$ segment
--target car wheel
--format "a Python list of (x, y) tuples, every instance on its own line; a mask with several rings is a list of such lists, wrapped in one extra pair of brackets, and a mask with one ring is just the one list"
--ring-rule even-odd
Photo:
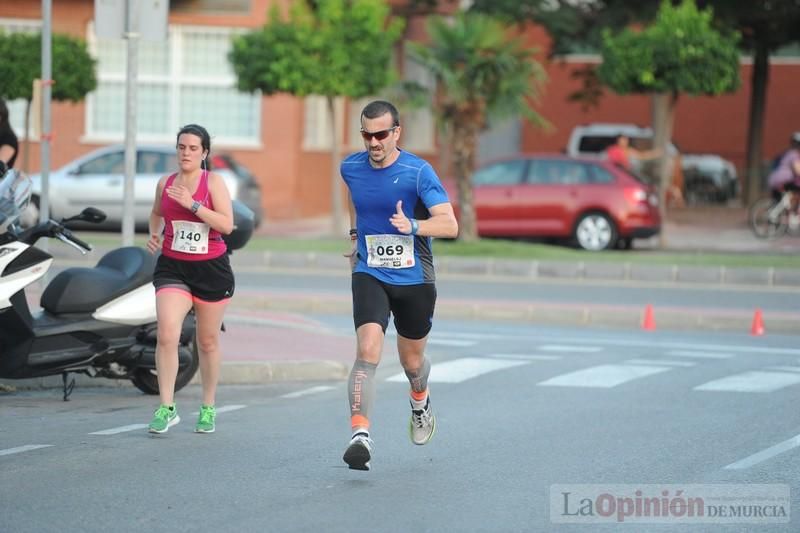
[(582, 216), (577, 223), (574, 232), (574, 238), (580, 248), (586, 250), (593, 251), (606, 250), (616, 244), (617, 240), (617, 231), (613, 223), (609, 217), (601, 213), (589, 213)]

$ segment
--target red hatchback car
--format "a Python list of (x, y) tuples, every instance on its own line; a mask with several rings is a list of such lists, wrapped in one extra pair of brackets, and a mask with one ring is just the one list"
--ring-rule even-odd
[[(578, 159), (560, 155), (522, 155), (486, 164), (477, 170), (472, 177), (474, 201), (479, 236), (506, 237), (564, 238), (574, 240), (579, 247), (588, 250), (601, 250), (615, 248), (629, 248), (633, 238), (647, 238), (659, 233), (661, 223), (658, 208), (658, 199), (655, 190), (630, 173), (606, 161), (590, 159)], [(458, 215), (458, 199), (455, 183), (445, 180), (445, 186)]]

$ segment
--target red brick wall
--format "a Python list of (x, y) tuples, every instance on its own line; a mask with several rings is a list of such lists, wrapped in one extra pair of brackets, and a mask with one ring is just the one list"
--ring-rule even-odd
[[(218, 150), (230, 151), (261, 179), (265, 208), (269, 218), (291, 218), (323, 215), (329, 213), (331, 184), (329, 156), (323, 152), (304, 152), (302, 148), (303, 106), (301, 101), (289, 96), (275, 96), (264, 99), (261, 117), (262, 149), (230, 149), (218, 146)], [(523, 129), (523, 149), (527, 151), (558, 151), (563, 150), (572, 127), (577, 124), (602, 121), (650, 124), (650, 103), (647, 97), (606, 95), (597, 109), (584, 112), (578, 104), (567, 102), (567, 96), (579, 86), (568, 75), (575, 65), (554, 62), (545, 64), (549, 78), (537, 108), (554, 126), (553, 131), (543, 132), (526, 125)], [(714, 99), (682, 97), (678, 105), (674, 138), (684, 151), (719, 153), (741, 166), (744, 160), (749, 94), (750, 65), (744, 65), (742, 88), (735, 94)], [(764, 157), (770, 157), (785, 147), (790, 132), (800, 129), (800, 106), (795, 105), (800, 69), (800, 64), (774, 64), (771, 71), (764, 143)], [(52, 120), (55, 137), (52, 146), (51, 167), (55, 168), (98, 146), (81, 142), (85, 128), (85, 113), (83, 104), (53, 103)], [(54, 31), (85, 37), (87, 24), (93, 17), (93, 0), (58, 0), (53, 3)], [(252, 0), (252, 16), (171, 14), (170, 23), (256, 27), (265, 21), (270, 0)], [(41, 6), (38, 0), (0, 1), (0, 17), (19, 18), (40, 18)], [(548, 45), (546, 34), (539, 28), (526, 33), (526, 40), (539, 48), (542, 60)], [(406, 34), (413, 39), (424, 36), (422, 20), (411, 20)], [(40, 152), (38, 143), (30, 143), (30, 171), (38, 171)], [(439, 163), (436, 154), (424, 154), (436, 167)], [(286, 0), (280, 0), (282, 6), (286, 7)]]

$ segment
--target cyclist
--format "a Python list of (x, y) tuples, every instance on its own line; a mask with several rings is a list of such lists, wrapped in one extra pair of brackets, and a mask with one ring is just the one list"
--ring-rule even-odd
[(779, 162), (769, 175), (768, 182), (772, 195), (776, 202), (781, 200), (784, 192), (791, 193), (791, 208), (793, 212), (797, 212), (798, 204), (798, 196), (795, 192), (800, 191), (800, 131), (795, 131), (790, 138), (790, 147), (781, 157)]

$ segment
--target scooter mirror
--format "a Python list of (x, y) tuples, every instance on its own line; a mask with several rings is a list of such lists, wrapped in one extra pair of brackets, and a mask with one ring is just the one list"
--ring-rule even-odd
[(66, 223), (72, 221), (83, 221), (93, 223), (100, 223), (106, 220), (106, 214), (102, 211), (93, 207), (86, 207), (80, 214), (70, 217), (62, 219), (61, 223)]
[(100, 223), (106, 220), (106, 214), (102, 211), (96, 208), (92, 207), (88, 207), (83, 210), (79, 216), (81, 220), (93, 223)]

